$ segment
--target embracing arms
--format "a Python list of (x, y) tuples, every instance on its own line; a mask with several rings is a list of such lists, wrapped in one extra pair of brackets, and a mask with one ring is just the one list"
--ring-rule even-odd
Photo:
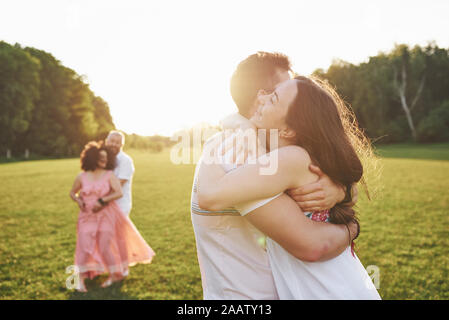
[[(298, 181), (304, 181), (308, 183), (316, 179), (308, 173), (308, 166), (310, 162), (310, 158), (306, 152), (300, 148), (295, 146), (288, 146), (273, 151), (258, 158), (255, 164), (246, 164), (232, 171), (225, 173), (220, 164), (216, 163), (206, 164), (202, 162), (198, 176), (198, 196), (199, 206), (204, 209), (215, 211), (240, 203), (272, 197), (288, 189), (294, 188), (298, 186)], [(261, 164), (273, 158), (277, 159), (278, 167), (274, 174), (266, 175), (260, 173)]]
[[(257, 165), (246, 165), (226, 174), (219, 164), (202, 164), (198, 174), (198, 198), (200, 207), (210, 210), (218, 210), (242, 202), (270, 197), (298, 185), (297, 178), (307, 183), (317, 178), (304, 173), (308, 170), (309, 157), (299, 148), (293, 147), (279, 148), (279, 166), (276, 175), (259, 175)], [(305, 261), (317, 261), (326, 260), (336, 256), (343, 252), (357, 233), (357, 225), (349, 225), (350, 235), (345, 225), (336, 225), (312, 221), (304, 215), (297, 203), (286, 194), (282, 195), (244, 216), (257, 228), (279, 244), (295, 257)], [(336, 190), (336, 196), (340, 196)]]
[[(120, 182), (118, 178), (113, 174), (111, 174), (109, 181), (111, 189), (110, 193), (107, 195), (102, 197), (102, 200), (106, 203), (109, 201), (114, 200), (119, 198), (123, 195)], [(85, 210), (85, 204), (82, 198), (78, 194), (82, 187), (81, 182), (81, 172), (76, 178), (74, 182), (71, 190), (69, 195), (73, 201), (77, 202), (77, 203), (81, 210)], [(101, 210), (102, 206), (98, 201), (94, 206), (92, 210), (95, 212)]]
[[(311, 164), (308, 169), (319, 177), (318, 181), (314, 182), (292, 189), (287, 190), (287, 194), (293, 199), (294, 199), (303, 211), (306, 212), (321, 211), (329, 209), (333, 207), (344, 200), (346, 195), (346, 191), (344, 187), (336, 184), (326, 174), (322, 172), (320, 168)], [(355, 205), (358, 199), (358, 192), (357, 185), (353, 184), (351, 189), (352, 199), (351, 206)]]
[(112, 173), (109, 180), (111, 191), (105, 196), (101, 197), (102, 200), (104, 204), (100, 203), (100, 201), (96, 202), (93, 208), (93, 212), (97, 212), (101, 210), (109, 201), (115, 200), (122, 197), (123, 195), (120, 180)]
[(349, 230), (343, 225), (338, 225), (314, 221), (306, 217), (294, 200), (285, 194), (283, 194), (263, 206), (256, 209), (245, 216), (255, 227), (280, 245), (291, 254), (300, 260), (312, 262), (328, 260), (339, 255), (345, 250), (357, 233), (357, 229), (356, 225), (350, 225)]
[(109, 182), (110, 181), (111, 192), (107, 195), (102, 197), (103, 201), (106, 202), (112, 201), (122, 197), (124, 195), (123, 194), (120, 181), (114, 174), (111, 174), (110, 178)]
[[(224, 172), (219, 165), (210, 165), (200, 172), (203, 176), (199, 176), (200, 181), (204, 181), (203, 187), (199, 194), (200, 207), (211, 210), (218, 210), (230, 205), (238, 203), (241, 197), (246, 201), (273, 196), (285, 187), (288, 195), (295, 200), (304, 212), (323, 211), (331, 208), (345, 199), (345, 187), (336, 184), (316, 166), (310, 163), (306, 171), (306, 164), (310, 162), (308, 155), (303, 152), (299, 151), (297, 147), (280, 148), (278, 156), (283, 158), (275, 175), (261, 175), (256, 172), (261, 167), (257, 165), (248, 165), (244, 172), (232, 172), (224, 176)], [(318, 176), (318, 180), (297, 187), (289, 188), (290, 183), (297, 184), (297, 175), (308, 173), (307, 170)], [(352, 187), (352, 205), (356, 204), (358, 192), (356, 183)], [(211, 179), (205, 179), (204, 176), (211, 177)], [(219, 186), (214, 182), (220, 181)]]

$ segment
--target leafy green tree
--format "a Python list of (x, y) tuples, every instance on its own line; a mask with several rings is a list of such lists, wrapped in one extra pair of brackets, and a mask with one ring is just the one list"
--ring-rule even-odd
[(18, 137), (29, 129), (32, 116), (35, 106), (35, 101), (39, 96), (39, 76), (40, 64), (39, 60), (34, 58), (28, 53), (22, 50), (18, 45), (12, 46), (3, 41), (0, 41), (0, 152), (4, 155), (7, 149), (16, 150), (17, 146), (16, 141)]
[(427, 117), (423, 119), (420, 123), (418, 127), (418, 137), (420, 142), (430, 142), (449, 141), (449, 100), (445, 100), (439, 107), (432, 110)]
[(0, 48), (0, 152), (4, 153), (7, 149), (11, 149), (14, 153), (22, 153), (27, 149), (35, 154), (47, 156), (57, 156), (78, 155), (84, 144), (90, 140), (96, 140), (104, 138), (109, 131), (115, 128), (107, 103), (100, 97), (95, 96), (84, 79), (73, 70), (64, 66), (54, 57), (50, 53), (30, 47), (23, 48), (18, 44), (12, 46), (1, 40)]
[(40, 98), (35, 102), (36, 106), (30, 128), (27, 132), (23, 144), (34, 152), (43, 155), (61, 156), (66, 155), (78, 155), (86, 141), (102, 139), (106, 132), (115, 128), (106, 102), (93, 94), (89, 87), (76, 72), (64, 66), (50, 54), (33, 48), (25, 48), (27, 52), (38, 58), (42, 66), (40, 73), (41, 84), (40, 89)]
[[(314, 74), (327, 80), (336, 86), (337, 90), (353, 109), (361, 126), (372, 139), (382, 142), (398, 142), (410, 140), (417, 141), (435, 141), (448, 140), (447, 135), (448, 127), (443, 127), (444, 121), (440, 120), (436, 121), (436, 113), (441, 117), (445, 114), (444, 107), (440, 107), (444, 101), (449, 100), (449, 50), (442, 48), (438, 48), (435, 43), (430, 43), (425, 47), (416, 46), (411, 48), (406, 45), (397, 45), (390, 53), (380, 53), (376, 56), (372, 57), (366, 62), (355, 65), (339, 60), (334, 61), (327, 71), (317, 70)], [(432, 127), (431, 123), (438, 124)]]

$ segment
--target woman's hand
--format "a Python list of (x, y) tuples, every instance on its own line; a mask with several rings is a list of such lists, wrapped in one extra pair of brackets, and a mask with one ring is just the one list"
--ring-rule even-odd
[(76, 200), (77, 203), (81, 211), (82, 209), (82, 211), (85, 210), (85, 204), (81, 197), (77, 197)]
[[(109, 194), (105, 196), (102, 197), (102, 199), (106, 204), (110, 201), (115, 200), (120, 198), (124, 195), (123, 194), (120, 181), (113, 173), (111, 173), (109, 181), (111, 190)], [(103, 206), (97, 201), (94, 206), (100, 205), (100, 210)]]
[(69, 194), (70, 198), (74, 201), (77, 202), (78, 205), (81, 210), (85, 210), (85, 204), (82, 198), (83, 197), (78, 196), (78, 192), (80, 191), (81, 187), (81, 172), (76, 178), (72, 186), (72, 188)]
[(321, 171), (319, 167), (310, 164), (309, 170), (319, 176), (318, 181), (293, 189), (287, 191), (288, 195), (295, 200), (303, 211), (306, 212), (322, 211), (330, 209), (345, 198), (345, 191), (343, 187), (336, 184), (326, 174)]
[(95, 201), (94, 207), (93, 205), (92, 211), (95, 213), (99, 212), (103, 207), (98, 201), (96, 203)]

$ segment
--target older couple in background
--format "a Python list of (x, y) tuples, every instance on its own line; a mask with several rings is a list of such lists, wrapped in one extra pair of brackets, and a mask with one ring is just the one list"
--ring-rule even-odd
[(73, 200), (78, 203), (80, 209), (77, 226), (77, 238), (75, 256), (75, 264), (79, 270), (80, 282), (77, 290), (81, 292), (87, 291), (84, 281), (87, 277), (91, 279), (106, 272), (109, 276), (102, 284), (103, 288), (109, 286), (113, 283), (121, 280), (129, 274), (129, 267), (138, 263), (150, 263), (155, 254), (151, 247), (147, 244), (129, 218), (132, 205), (131, 188), (134, 167), (132, 159), (121, 150), (124, 143), (124, 135), (117, 131), (111, 131), (106, 140), (106, 144), (94, 142), (88, 142), (81, 154), (81, 167), (83, 171), (76, 177), (70, 195)]

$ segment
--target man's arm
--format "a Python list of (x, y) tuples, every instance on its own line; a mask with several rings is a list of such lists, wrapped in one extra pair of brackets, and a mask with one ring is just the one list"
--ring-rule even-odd
[(125, 158), (123, 161), (125, 162), (120, 166), (117, 174), (117, 178), (119, 179), (121, 187), (123, 187), (125, 183), (131, 179), (135, 171), (133, 162), (131, 158)]
[(344, 225), (337, 225), (329, 223), (319, 222), (313, 221), (305, 216), (295, 201), (285, 194), (282, 195), (249, 213), (245, 217), (252, 224), (262, 232), (275, 241), (291, 254), (300, 260), (312, 262), (327, 260), (337, 256), (343, 252), (357, 233), (357, 228), (355, 224), (350, 225), (351, 234), (348, 234), (348, 228)]

